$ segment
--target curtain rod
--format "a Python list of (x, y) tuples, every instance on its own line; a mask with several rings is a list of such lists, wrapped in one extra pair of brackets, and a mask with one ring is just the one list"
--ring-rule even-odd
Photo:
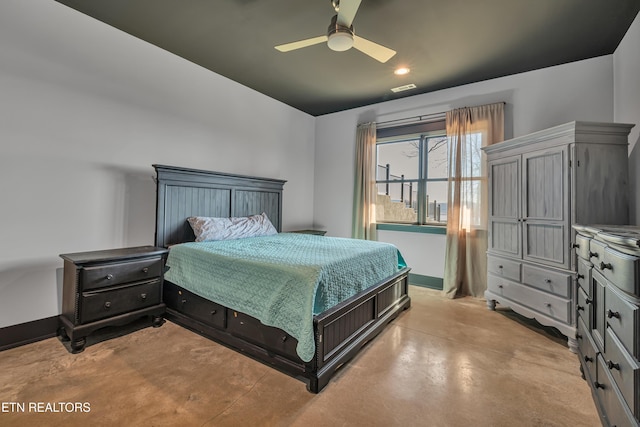
[[(446, 118), (446, 112), (442, 112), (438, 113), (435, 113), (410, 117), (406, 118), (392, 120), (379, 122), (376, 123), (377, 127), (387, 127), (388, 125), (401, 124), (410, 124), (419, 123), (425, 121), (434, 121), (444, 119)], [(502, 101), (502, 102), (491, 103), (493, 104), (500, 104), (506, 105), (506, 102)], [(490, 103), (485, 105), (491, 105)], [(469, 108), (467, 107), (461, 107), (464, 108)]]
[(377, 127), (380, 127), (381, 125), (404, 124), (410, 124), (419, 123), (425, 121), (434, 121), (438, 120), (445, 119), (447, 113), (441, 112), (443, 113), (436, 113), (424, 115), (409, 117), (405, 118), (386, 121), (376, 123)]

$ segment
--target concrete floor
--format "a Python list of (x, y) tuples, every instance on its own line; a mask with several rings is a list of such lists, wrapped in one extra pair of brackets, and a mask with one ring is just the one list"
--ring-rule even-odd
[[(580, 377), (577, 356), (569, 352), (563, 339), (531, 324), (507, 309), (489, 312), (483, 300), (469, 298), (450, 300), (429, 289), (411, 287), (412, 308), (404, 313), (335, 376), (328, 386), (318, 395), (307, 393), (305, 384), (169, 322), (160, 328), (145, 328), (120, 337), (89, 345), (83, 353), (73, 355), (55, 338), (0, 352), (0, 426), (9, 426), (351, 426), (599, 426), (600, 422), (587, 384)], [(86, 412), (64, 412), (78, 402)]]

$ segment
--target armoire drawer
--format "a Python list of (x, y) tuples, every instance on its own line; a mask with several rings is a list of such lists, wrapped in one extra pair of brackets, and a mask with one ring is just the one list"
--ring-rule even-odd
[(636, 416), (640, 415), (638, 406), (640, 398), (640, 368), (637, 361), (630, 356), (627, 351), (623, 349), (622, 345), (611, 328), (607, 328), (605, 335), (605, 348), (604, 361), (614, 380), (618, 388), (632, 411)]
[(573, 318), (571, 310), (571, 300), (564, 299), (542, 291), (489, 274), (488, 277), (488, 289), (495, 294), (518, 303), (553, 318), (561, 321), (565, 323), (570, 324)]
[(487, 260), (487, 264), (488, 272), (500, 277), (516, 281), (520, 281), (521, 273), (521, 263), (519, 262), (496, 257), (488, 256)]
[(607, 283), (605, 293), (604, 320), (615, 333), (622, 344), (633, 357), (639, 357), (640, 353), (640, 306), (635, 305), (625, 300), (620, 291)]
[(522, 282), (528, 285), (547, 292), (566, 298), (571, 298), (572, 291), (571, 280), (573, 276), (569, 274), (557, 272), (549, 269), (545, 269), (531, 266), (527, 264), (523, 264), (522, 269)]

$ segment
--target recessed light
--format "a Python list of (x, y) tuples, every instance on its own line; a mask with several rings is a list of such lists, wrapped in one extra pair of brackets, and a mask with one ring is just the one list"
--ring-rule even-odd
[(410, 71), (410, 69), (405, 67), (399, 67), (401, 68), (397, 68), (394, 72), (395, 75), (405, 75), (409, 73)]

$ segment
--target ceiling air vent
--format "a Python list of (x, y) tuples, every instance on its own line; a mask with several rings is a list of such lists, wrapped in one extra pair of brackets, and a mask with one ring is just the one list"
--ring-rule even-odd
[(395, 93), (404, 91), (417, 88), (415, 84), (408, 84), (406, 85), (405, 85), (397, 87), (391, 89), (391, 91)]

